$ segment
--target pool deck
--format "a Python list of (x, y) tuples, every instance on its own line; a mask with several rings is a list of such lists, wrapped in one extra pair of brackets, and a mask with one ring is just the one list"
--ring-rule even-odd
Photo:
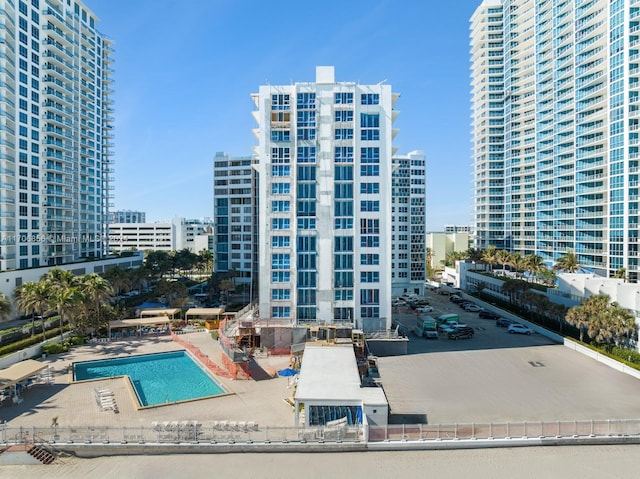
[[(109, 343), (97, 343), (74, 348), (70, 352), (42, 359), (54, 370), (53, 385), (42, 384), (34, 385), (22, 395), (24, 400), (18, 405), (5, 401), (0, 408), (0, 420), (12, 427), (48, 427), (56, 416), (59, 427), (96, 426), (120, 427), (125, 426), (151, 426), (153, 422), (195, 420), (203, 423), (214, 420), (241, 421), (254, 421), (259, 424), (277, 426), (294, 426), (294, 410), (284, 400), (293, 394), (287, 377), (270, 377), (289, 365), (289, 356), (261, 358), (256, 360), (257, 365), (265, 371), (263, 380), (235, 380), (220, 376), (215, 377), (231, 394), (223, 396), (143, 409), (137, 409), (137, 403), (127, 382), (121, 378), (73, 383), (69, 370), (73, 362), (161, 352), (185, 349), (168, 336), (156, 336), (114, 341)], [(213, 340), (208, 332), (195, 332), (179, 336), (181, 340), (189, 342), (195, 346), (215, 364), (222, 366), (220, 345)], [(103, 411), (96, 403), (93, 392), (96, 387), (110, 389), (114, 394), (119, 412)]]

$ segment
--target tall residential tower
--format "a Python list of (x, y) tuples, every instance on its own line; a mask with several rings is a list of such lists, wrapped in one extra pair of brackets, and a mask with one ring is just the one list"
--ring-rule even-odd
[(96, 30), (97, 17), (81, 2), (68, 0), (18, 0), (1, 2), (0, 21), (2, 40), (0, 44), (0, 209), (0, 270), (67, 263), (90, 257), (101, 257), (105, 251), (106, 219), (112, 170), (111, 159), (111, 128), (112, 120), (111, 60), (113, 52), (111, 41)]
[(258, 162), (255, 156), (233, 157), (223, 152), (217, 152), (214, 158), (213, 177), (214, 183), (214, 212), (213, 219), (215, 235), (214, 244), (214, 273), (233, 273), (235, 283), (246, 284), (252, 281), (257, 285), (258, 246), (257, 209), (258, 203), (257, 196), (258, 192), (257, 173), (254, 167)]
[(255, 149), (258, 159), (259, 182), (259, 221), (260, 317), (287, 324), (348, 323), (368, 331), (387, 329), (391, 322), (391, 250), (392, 140), (396, 133), (392, 126), (397, 114), (393, 107), (399, 95), (383, 82), (371, 85), (335, 81), (333, 67), (316, 67), (316, 82), (261, 86), (253, 98), (257, 109), (254, 116), (259, 126), (255, 131), (259, 144)]
[(631, 281), (638, 280), (638, 210), (640, 141), (640, 3), (636, 0), (566, 0), (544, 1), (522, 0), (485, 0), (474, 13), (471, 22), (471, 47), (473, 111), (475, 211), (476, 246), (483, 248), (492, 245), (526, 255), (539, 254), (549, 265), (571, 249), (576, 252), (580, 264), (608, 277), (624, 267)]
[(393, 162), (392, 223), (392, 267), (393, 295), (402, 295), (405, 291), (423, 295), (426, 277), (426, 254), (425, 227), (426, 219), (425, 154), (421, 151), (413, 151), (406, 155), (394, 155)]

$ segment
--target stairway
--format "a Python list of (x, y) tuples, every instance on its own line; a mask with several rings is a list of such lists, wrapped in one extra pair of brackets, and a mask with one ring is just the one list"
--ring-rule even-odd
[(55, 457), (49, 452), (43, 448), (34, 444), (27, 452), (33, 457), (39, 461), (43, 464), (50, 464), (54, 461)]

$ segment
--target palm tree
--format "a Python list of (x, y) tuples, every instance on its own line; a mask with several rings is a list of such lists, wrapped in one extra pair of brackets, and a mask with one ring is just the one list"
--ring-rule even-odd
[(584, 335), (585, 329), (589, 327), (590, 319), (591, 317), (589, 312), (585, 306), (579, 305), (571, 308), (567, 311), (566, 318), (567, 323), (576, 327), (579, 331), (579, 338), (580, 342), (584, 342)]
[(516, 294), (521, 290), (520, 281), (512, 279), (506, 279), (503, 283), (501, 287), (501, 292), (509, 297), (509, 304), (513, 304)]
[(493, 273), (493, 266), (496, 262), (497, 249), (495, 245), (489, 245), (482, 255), (482, 260), (490, 266), (490, 272)]
[(510, 255), (508, 251), (504, 250), (498, 250), (497, 252), (496, 250), (495, 258), (496, 262), (502, 266), (502, 273), (504, 276), (504, 266), (509, 263), (509, 257)]
[[(32, 324), (31, 329), (31, 336), (35, 336), (35, 321), (36, 313), (39, 312), (39, 305), (37, 304), (36, 291), (40, 282), (30, 282), (24, 283), (14, 291), (14, 295), (19, 310), (23, 311), (27, 315), (31, 315)], [(43, 330), (44, 328), (44, 318), (43, 321)]]
[(59, 316), (59, 320), (61, 339), (63, 342), (64, 338), (64, 319), (82, 299), (82, 297), (77, 287), (73, 286), (65, 288), (58, 288), (54, 289), (49, 302), (50, 307), (56, 310)]
[(0, 321), (5, 321), (11, 318), (12, 309), (12, 305), (11, 301), (7, 296), (0, 292)]
[(571, 273), (577, 272), (582, 266), (579, 264), (577, 255), (572, 250), (568, 250), (566, 254), (558, 258), (554, 266), (554, 269), (564, 271)]
[(198, 253), (199, 259), (199, 266), (200, 270), (204, 273), (211, 274), (213, 269), (213, 263), (214, 257), (212, 252), (208, 249), (204, 248)]
[(623, 279), (626, 283), (627, 276), (626, 278), (626, 268), (622, 267), (620, 268), (618, 268), (614, 274), (613, 278), (619, 279)]
[(559, 303), (554, 303), (552, 302), (548, 310), (547, 314), (550, 318), (550, 319), (558, 321), (558, 329), (561, 335), (562, 333), (562, 328), (567, 309), (565, 306)]
[(546, 267), (543, 260), (540, 256), (535, 254), (531, 254), (524, 258), (524, 265), (525, 269), (529, 272), (532, 278), (536, 278), (538, 274), (542, 272)]
[(131, 283), (128, 272), (120, 267), (116, 266), (109, 269), (103, 273), (103, 277), (108, 280), (111, 284), (116, 295), (118, 295), (122, 292), (129, 289), (131, 287)]
[(513, 252), (509, 254), (507, 264), (514, 269), (516, 278), (518, 277), (518, 273), (523, 270), (523, 258), (519, 252)]
[(470, 248), (464, 253), (466, 258), (470, 260), (475, 266), (476, 265), (483, 262), (483, 251), (480, 249), (474, 248)]
[(72, 272), (58, 268), (52, 268), (40, 278), (50, 286), (49, 307), (57, 311), (59, 316), (61, 339), (64, 340), (63, 329), (65, 315), (70, 312), (73, 305), (77, 303), (80, 298), (77, 286), (78, 279)]
[[(616, 303), (609, 305), (603, 310), (589, 323), (588, 335), (598, 343), (605, 344), (606, 349), (610, 352), (614, 345), (619, 345), (635, 331), (635, 320), (633, 315), (627, 310), (621, 307)], [(602, 297), (607, 295), (598, 295)]]
[(113, 294), (113, 288), (109, 282), (94, 272), (80, 278), (80, 289), (93, 304), (94, 309), (95, 307), (96, 321), (98, 328), (100, 325), (100, 319), (101, 303), (110, 298)]

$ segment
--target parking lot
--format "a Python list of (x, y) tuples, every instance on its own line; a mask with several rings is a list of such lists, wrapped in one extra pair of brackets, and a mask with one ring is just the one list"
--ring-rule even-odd
[[(441, 334), (438, 340), (425, 339), (410, 332), (407, 356), (384, 357), (377, 359), (383, 386), (393, 414), (426, 414), (429, 423), (481, 422), (640, 418), (640, 381), (610, 368), (554, 342), (539, 334), (526, 335), (509, 334), (505, 328), (496, 327), (495, 320), (480, 319), (477, 313), (466, 312), (450, 301), (449, 297), (428, 293), (427, 298), (435, 310), (428, 315), (435, 317), (441, 314), (458, 313), (461, 321), (474, 328), (475, 334), (471, 339), (450, 340)], [(418, 316), (408, 308), (397, 308), (393, 320), (411, 330)]]

